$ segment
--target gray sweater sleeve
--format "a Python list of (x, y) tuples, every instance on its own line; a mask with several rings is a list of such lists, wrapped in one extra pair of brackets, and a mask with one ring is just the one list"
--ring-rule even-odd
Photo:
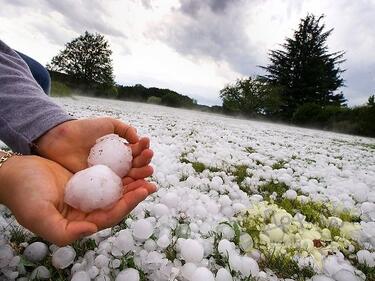
[(0, 40), (0, 139), (4, 142), (14, 151), (30, 155), (32, 143), (39, 137), (55, 126), (68, 120), (74, 119), (48, 97), (33, 77), (28, 66), (17, 53)]

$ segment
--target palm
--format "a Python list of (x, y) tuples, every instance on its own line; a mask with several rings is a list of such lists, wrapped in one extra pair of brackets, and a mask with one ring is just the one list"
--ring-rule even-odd
[[(64, 192), (66, 183), (73, 174), (55, 162), (36, 156), (27, 156), (21, 161), (17, 161), (16, 166), (13, 166), (12, 171), (17, 172), (17, 176), (12, 176), (12, 187), (9, 202), (6, 202), (20, 223), (35, 233), (48, 240), (59, 245), (67, 244), (77, 239), (82, 236), (96, 232), (96, 231), (113, 225), (117, 223), (135, 207), (139, 203), (155, 190), (155, 186), (143, 180), (138, 180), (124, 187), (125, 192), (122, 198), (109, 211), (97, 210), (90, 213), (85, 213), (79, 210), (75, 209), (64, 203)], [(23, 179), (28, 178), (27, 182)]]
[(114, 133), (128, 140), (132, 149), (133, 155), (133, 159), (132, 168), (127, 176), (135, 180), (147, 177), (153, 173), (152, 169), (148, 164), (150, 163), (153, 153), (149, 148), (149, 140), (146, 138), (138, 139), (135, 129), (117, 120), (110, 118), (99, 118), (95, 119), (89, 119), (69, 121), (61, 124), (51, 130), (37, 141), (38, 153), (42, 156), (57, 162), (72, 172), (76, 172), (83, 169), (87, 168), (87, 158), (90, 150), (97, 139), (107, 134)]

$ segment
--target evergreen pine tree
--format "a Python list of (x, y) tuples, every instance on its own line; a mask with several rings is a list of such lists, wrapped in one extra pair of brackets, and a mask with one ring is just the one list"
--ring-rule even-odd
[(346, 100), (342, 93), (334, 93), (338, 88), (344, 85), (344, 81), (339, 75), (344, 71), (338, 65), (345, 61), (343, 58), (344, 52), (339, 52), (329, 53), (326, 43), (327, 39), (334, 29), (324, 31), (325, 25), (321, 22), (324, 16), (317, 18), (313, 15), (309, 14), (303, 19), (301, 19), (298, 30), (295, 31), (293, 38), (287, 38), (281, 50), (271, 50), (269, 56), (271, 63), (267, 66), (260, 66), (268, 72), (260, 78), (280, 89), (281, 102), (280, 115), (289, 120), (298, 107), (306, 103), (313, 103), (321, 106), (332, 105), (342, 105)]

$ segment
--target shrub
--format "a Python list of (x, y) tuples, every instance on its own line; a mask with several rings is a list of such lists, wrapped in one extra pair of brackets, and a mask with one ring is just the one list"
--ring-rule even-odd
[(57, 81), (52, 81), (51, 86), (51, 96), (71, 96), (72, 94), (72, 89), (65, 84)]
[(147, 103), (156, 104), (158, 105), (161, 104), (162, 100), (160, 97), (152, 96), (147, 99)]

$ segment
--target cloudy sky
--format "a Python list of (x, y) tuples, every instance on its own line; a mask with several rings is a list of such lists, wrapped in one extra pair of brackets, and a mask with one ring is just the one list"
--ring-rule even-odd
[(267, 52), (278, 47), (297, 27), (300, 19), (310, 13), (317, 15), (325, 14), (326, 28), (335, 28), (328, 41), (329, 51), (345, 51), (346, 62), (342, 66), (347, 70), (343, 75), (346, 85), (342, 90), (350, 105), (364, 104), (375, 91), (375, 0), (227, 0), (43, 0), (0, 0), (0, 39), (12, 47), (46, 64), (65, 44), (86, 31), (103, 33), (111, 44), (116, 82), (123, 85), (143, 84), (148, 87), (168, 88), (197, 99), (199, 103), (210, 105), (221, 104), (218, 91), (237, 78), (263, 73), (257, 66), (268, 64)]

